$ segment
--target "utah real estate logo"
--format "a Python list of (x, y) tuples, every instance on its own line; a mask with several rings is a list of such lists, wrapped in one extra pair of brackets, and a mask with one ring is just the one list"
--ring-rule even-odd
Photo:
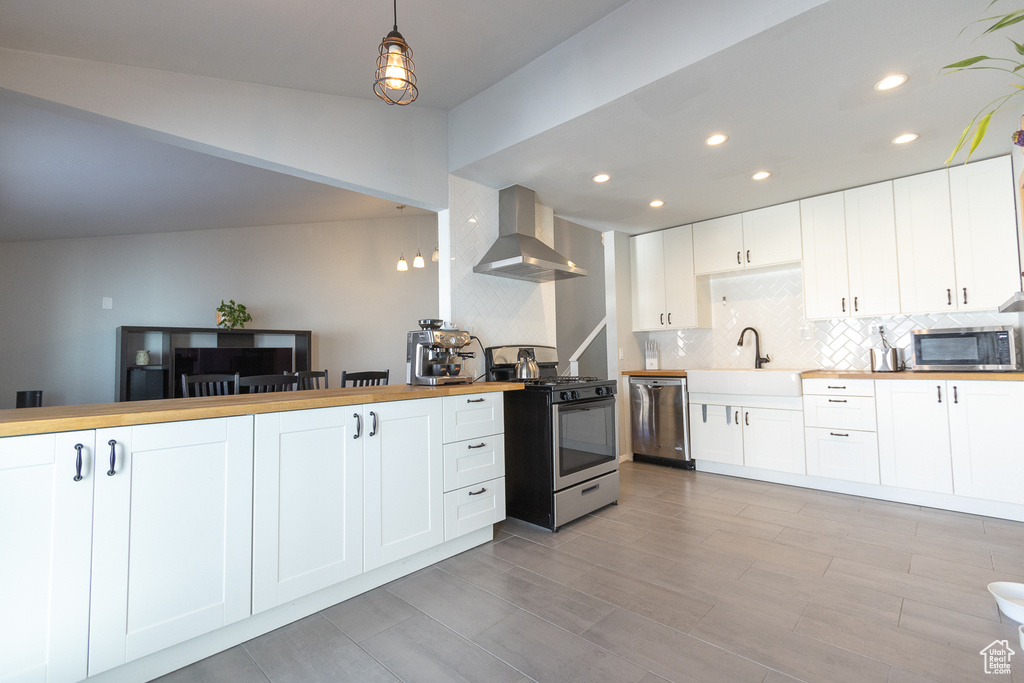
[(1016, 653), (1010, 648), (1007, 640), (996, 640), (980, 651), (984, 659), (984, 674), (1005, 674), (1009, 675), (1011, 672), (1011, 665), (1010, 660)]

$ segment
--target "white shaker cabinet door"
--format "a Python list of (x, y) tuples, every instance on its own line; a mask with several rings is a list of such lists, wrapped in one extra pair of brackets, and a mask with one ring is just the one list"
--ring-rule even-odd
[(738, 407), (709, 404), (689, 403), (689, 418), (692, 458), (698, 461), (702, 460), (735, 465), (743, 465), (743, 432), (740, 419), (742, 409)]
[(799, 474), (806, 474), (804, 439), (803, 415), (801, 410), (786, 410), (744, 407), (742, 416), (744, 436), (744, 464), (747, 466)]
[(100, 469), (106, 469), (108, 451), (114, 450), (113, 476), (97, 476), (95, 496), (95, 532), (89, 654), (90, 676), (243, 619), (251, 614), (252, 477), (253, 417), (241, 416), (97, 430)]
[(365, 405), (364, 480), (364, 570), (371, 570), (444, 542), (442, 410), (442, 398), (432, 398)]
[(957, 310), (955, 296), (956, 284), (954, 267), (949, 185), (945, 169), (893, 180), (896, 223), (899, 287), (902, 313), (920, 313), (951, 312)]
[(710, 322), (699, 319), (698, 313), (708, 308), (710, 303), (706, 300), (699, 302), (694, 271), (692, 229), (691, 225), (683, 225), (663, 231), (664, 259), (664, 271), (666, 327), (671, 329), (692, 328), (703, 325), (710, 326)]
[(1019, 504), (1024, 503), (1024, 444), (1021, 440), (1019, 427), (1021, 416), (1024, 412), (1024, 383), (1011, 381), (951, 381), (946, 381), (947, 389), (952, 456), (954, 492), (958, 495)]
[(876, 382), (880, 476), (881, 484), (919, 490), (943, 493), (953, 493), (949, 422), (947, 403), (950, 399), (944, 381), (914, 380), (887, 380)]
[(979, 162), (952, 167), (949, 172), (956, 279), (955, 302), (959, 310), (996, 309), (1021, 286), (1014, 189), (1010, 156), (1006, 156)]
[(666, 299), (663, 230), (630, 237), (633, 315), (633, 330), (639, 330), (665, 329), (665, 311)]
[[(96, 471), (92, 431), (0, 438), (0, 619), (0, 681), (74, 682), (86, 678), (88, 662), (90, 566), (93, 490)], [(82, 445), (81, 479), (77, 480), (78, 445)]]
[(363, 442), (365, 435), (361, 405), (256, 415), (254, 457), (253, 612), (263, 611), (355, 576), (362, 571)]
[(898, 270), (895, 216), (892, 181), (888, 181), (844, 191), (846, 238), (846, 250), (848, 262), (849, 293), (848, 308), (855, 317), (900, 314), (900, 284)]
[(839, 192), (800, 201), (803, 250), (803, 283), (806, 319), (828, 319), (849, 316), (851, 311), (848, 272), (844, 204), (844, 193)]
[(741, 213), (693, 224), (694, 264), (697, 275), (737, 270), (744, 267), (743, 242), (743, 225)]
[(743, 267), (755, 267), (800, 261), (802, 256), (801, 237), (801, 219), (799, 202), (794, 201), (742, 213), (743, 233)]

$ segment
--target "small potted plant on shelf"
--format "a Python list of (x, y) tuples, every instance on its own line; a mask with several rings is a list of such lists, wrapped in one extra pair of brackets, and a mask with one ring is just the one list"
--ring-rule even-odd
[(233, 299), (226, 303), (222, 300), (217, 310), (216, 319), (218, 326), (229, 330), (233, 330), (237, 327), (243, 329), (246, 322), (250, 322), (253, 318), (247, 311), (243, 304), (237, 304)]

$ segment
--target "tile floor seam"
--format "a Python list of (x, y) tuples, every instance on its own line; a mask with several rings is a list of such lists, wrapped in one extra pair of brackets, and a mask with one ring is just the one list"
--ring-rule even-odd
[(242, 651), (246, 656), (261, 673), (268, 682), (275, 683), (266, 670), (264, 670), (251, 654), (247, 646), (249, 641), (240, 644)]

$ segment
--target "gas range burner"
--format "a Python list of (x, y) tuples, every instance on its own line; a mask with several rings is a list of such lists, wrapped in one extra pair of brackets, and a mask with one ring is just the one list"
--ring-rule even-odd
[(558, 386), (566, 384), (576, 384), (592, 382), (596, 382), (600, 379), (596, 377), (562, 376), (555, 377), (546, 377), (524, 380), (525, 384), (537, 386)]

